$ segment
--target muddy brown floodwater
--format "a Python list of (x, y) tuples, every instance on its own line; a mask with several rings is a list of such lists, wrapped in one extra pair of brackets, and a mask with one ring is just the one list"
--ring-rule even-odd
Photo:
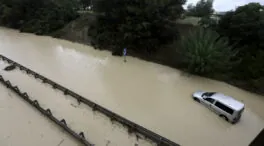
[[(222, 82), (216, 81), (194, 76), (189, 76), (182, 73), (178, 70), (130, 57), (127, 58), (128, 62), (124, 63), (122, 58), (114, 57), (108, 51), (99, 51), (95, 50), (91, 47), (49, 37), (42, 37), (29, 34), (20, 33), (14, 30), (4, 28), (0, 28), (0, 53), (55, 81), (89, 99), (125, 117), (126, 118), (184, 146), (247, 146), (260, 131), (264, 126), (264, 97), (247, 92)], [(1, 61), (0, 65), (1, 73), (4, 77), (20, 87), (23, 91), (27, 91), (34, 99), (38, 99), (43, 106), (51, 109), (57, 117), (66, 119), (71, 127), (77, 131), (83, 130), (89, 141), (99, 146), (132, 146), (136, 144), (141, 146), (156, 145), (149, 141), (141, 140), (137, 141), (134, 135), (129, 135), (126, 130), (120, 125), (111, 123), (109, 119), (98, 113), (93, 113), (86, 105), (79, 105), (69, 97), (63, 95), (58, 91), (53, 90), (49, 85), (45, 85), (29, 76), (17, 70), (6, 72), (2, 70), (7, 64)], [(245, 103), (246, 107), (240, 122), (234, 125), (230, 124), (223, 120), (206, 108), (192, 100), (191, 95), (195, 90), (217, 91), (231, 96)], [(29, 110), (25, 110), (24, 114), (33, 120), (38, 123), (40, 117), (30, 117)], [(14, 116), (23, 111), (10, 110), (9, 114)], [(50, 132), (42, 126), (34, 128), (40, 131)], [(57, 133), (57, 129), (52, 127), (51, 133)], [(21, 132), (19, 128), (12, 131), (16, 132)], [(4, 101), (12, 105), (10, 100)], [(67, 141), (71, 146), (72, 141)], [(28, 108), (23, 105), (21, 108)], [(1, 133), (1, 137), (6, 136)], [(25, 136), (21, 134), (21, 139)], [(17, 124), (23, 127), (23, 124)]]
[(8, 89), (1, 85), (0, 88), (1, 95), (0, 96), (0, 113), (1, 117), (0, 122), (0, 145), (3, 146), (78, 146), (79, 144), (67, 134), (63, 132), (53, 124), (47, 120), (40, 114), (36, 111), (35, 111), (21, 99), (14, 94)]

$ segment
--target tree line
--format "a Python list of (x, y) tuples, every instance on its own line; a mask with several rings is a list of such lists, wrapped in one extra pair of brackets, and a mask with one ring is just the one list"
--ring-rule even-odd
[(122, 48), (126, 47), (132, 50), (143, 53), (153, 53), (163, 45), (173, 41), (179, 37), (179, 34), (175, 25), (174, 26), (174, 21), (181, 15), (184, 10), (181, 6), (186, 2), (183, 0), (109, 0), (111, 1), (103, 0), (93, 0), (94, 11), (100, 14), (97, 19), (97, 23), (92, 27), (93, 31), (89, 34), (94, 38), (94, 43), (103, 48), (107, 47), (112, 49), (115, 53), (119, 54), (122, 52)]
[(16, 0), (0, 0), (0, 23), (1, 25), (21, 30), (23, 32), (29, 32), (37, 34), (48, 34), (62, 27), (69, 22), (77, 18), (78, 14), (76, 10), (78, 5), (76, 1), (72, 0)]
[[(259, 79), (263, 81), (264, 73), (264, 12), (264, 6), (258, 3), (249, 3), (249, 4), (236, 8), (236, 10), (227, 12), (221, 16), (218, 22), (210, 23), (216, 20), (210, 19), (207, 29), (217, 32), (220, 36), (222, 38), (228, 41), (228, 44), (236, 54), (232, 60), (240, 60), (237, 64), (232, 66), (232, 70), (229, 71), (233, 73), (233, 78), (236, 78), (246, 80), (257, 80)], [(192, 14), (194, 6), (189, 8), (187, 14)], [(207, 5), (203, 5), (204, 9), (211, 10)], [(207, 15), (203, 15), (200, 17), (207, 17)], [(195, 7), (198, 7), (202, 5), (197, 5)], [(232, 54), (231, 52), (227, 54)], [(224, 57), (226, 54), (223, 54)], [(211, 3), (211, 1), (208, 2)]]

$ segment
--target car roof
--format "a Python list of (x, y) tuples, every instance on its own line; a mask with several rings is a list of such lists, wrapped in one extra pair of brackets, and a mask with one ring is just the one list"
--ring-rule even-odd
[(244, 104), (242, 102), (238, 101), (233, 98), (229, 96), (227, 96), (221, 93), (216, 93), (210, 97), (212, 98), (219, 101), (220, 102), (228, 106), (233, 109), (238, 111), (244, 108)]

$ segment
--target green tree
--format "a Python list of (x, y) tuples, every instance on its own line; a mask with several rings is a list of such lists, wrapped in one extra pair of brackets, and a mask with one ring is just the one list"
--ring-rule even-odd
[(78, 16), (76, 10), (75, 0), (62, 0), (60, 1), (52, 0), (7, 0), (9, 1), (4, 0), (0, 0), (1, 6), (0, 14), (1, 12), (0, 21), (1, 25), (21, 30), (22, 31), (30, 32), (38, 34), (47, 34), (63, 26), (70, 21), (74, 19)]
[(125, 47), (137, 51), (150, 53), (155, 51), (162, 45), (170, 42), (174, 39), (178, 37), (178, 33), (174, 22), (176, 18), (179, 18), (183, 11), (182, 5), (186, 2), (182, 0), (118, 0), (93, 0), (94, 7), (94, 11), (101, 14), (98, 18), (97, 24), (94, 27), (96, 32), (92, 35), (95, 41), (99, 46), (107, 48), (112, 48), (116, 51), (120, 53), (122, 48)]
[(213, 0), (201, 0), (197, 2), (196, 5), (190, 4), (187, 6), (187, 15), (191, 16), (202, 17), (208, 17), (212, 14), (213, 14), (214, 11), (213, 6)]
[(233, 60), (237, 52), (233, 50), (233, 48), (232, 47), (228, 45), (228, 40), (224, 39), (225, 38), (220, 38), (219, 34), (214, 31), (207, 29), (200, 28), (191, 32), (186, 37), (182, 37), (181, 42), (181, 46), (179, 50), (178, 51), (181, 57), (181, 64), (188, 67), (188, 71), (195, 74), (204, 75), (212, 75), (216, 73), (222, 73), (230, 70), (230, 69), (238, 62)]
[(258, 3), (251, 3), (244, 6), (238, 7), (235, 11), (231, 11), (229, 12), (220, 19), (217, 31), (222, 35), (224, 36), (228, 36), (231, 42), (232, 43), (236, 43), (241, 46), (248, 46), (252, 49), (245, 47), (242, 48), (247, 48), (246, 52), (252, 52), (252, 53), (256, 52), (255, 48), (256, 49), (260, 48), (264, 44), (262, 44), (264, 40), (263, 37), (264, 27), (264, 7)]
[(234, 72), (237, 72), (241, 79), (250, 79), (255, 78), (253, 79), (259, 78), (264, 76), (264, 70), (262, 69), (264, 65), (264, 60), (262, 59), (263, 55), (264, 47), (264, 7), (258, 3), (249, 3), (249, 4), (239, 7), (234, 11), (229, 12), (221, 18), (218, 25), (216, 30), (223, 36), (227, 36), (230, 40), (230, 44), (236, 44), (240, 48), (240, 52), (237, 57), (243, 60), (242, 61), (238, 68), (235, 68)]

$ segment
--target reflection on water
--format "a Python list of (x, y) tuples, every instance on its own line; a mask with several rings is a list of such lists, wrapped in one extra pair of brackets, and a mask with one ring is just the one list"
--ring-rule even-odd
[[(137, 123), (182, 145), (225, 146), (247, 146), (251, 141), (264, 126), (264, 97), (246, 92), (224, 83), (194, 76), (188, 76), (183, 74), (179, 71), (171, 68), (139, 60), (139, 59), (128, 57), (128, 62), (124, 63), (122, 58), (114, 57), (107, 51), (99, 51), (87, 46), (47, 37), (38, 37), (28, 34), (21, 34), (16, 31), (3, 28), (0, 29), (0, 53), (18, 62), (71, 89), (97, 103)], [(40, 100), (48, 107), (52, 107), (58, 115), (62, 115), (67, 119), (71, 120), (70, 124), (79, 129), (85, 129), (91, 140), (100, 145), (104, 145), (109, 141), (113, 141), (112, 145), (130, 145), (135, 144), (135, 137), (129, 136), (125, 130), (112, 124), (105, 118), (100, 115), (95, 115), (83, 105), (76, 108), (70, 105), (76, 103), (68, 98), (60, 94), (41, 84), (32, 78), (25, 75), (18, 71), (7, 73), (1, 71), (2, 74), (20, 86)], [(245, 103), (246, 109), (239, 123), (235, 125), (229, 124), (207, 109), (193, 101), (190, 96), (195, 90), (217, 91), (232, 96)], [(139, 145), (149, 145), (150, 143), (141, 141)], [(107, 131), (105, 135), (103, 131)]]

